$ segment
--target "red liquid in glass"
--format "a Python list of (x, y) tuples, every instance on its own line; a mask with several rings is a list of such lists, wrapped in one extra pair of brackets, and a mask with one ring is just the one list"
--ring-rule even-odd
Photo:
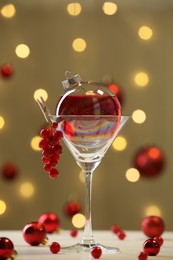
[(72, 96), (68, 96), (63, 99), (63, 97), (61, 97), (57, 105), (56, 110), (56, 115), (112, 115), (121, 116), (121, 107), (118, 98), (115, 96), (108, 96), (104, 95), (102, 96), (98, 95), (80, 96), (70, 95)]

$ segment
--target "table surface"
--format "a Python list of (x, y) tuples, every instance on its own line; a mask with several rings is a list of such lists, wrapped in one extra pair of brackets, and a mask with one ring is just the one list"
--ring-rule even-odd
[[(80, 259), (83, 260), (88, 259), (92, 260), (93, 259), (90, 253), (85, 253), (65, 254), (61, 251), (57, 254), (52, 254), (49, 249), (50, 244), (55, 241), (64, 246), (72, 245), (79, 242), (82, 237), (83, 232), (81, 230), (75, 238), (70, 236), (70, 231), (66, 231), (62, 230), (60, 233), (48, 234), (48, 246), (31, 246), (25, 242), (21, 231), (0, 231), (0, 237), (6, 237), (11, 239), (18, 254), (16, 260), (56, 260), (76, 260)], [(126, 231), (126, 238), (123, 240), (119, 240), (116, 235), (109, 231), (93, 231), (94, 236), (97, 242), (110, 246), (115, 246), (120, 248), (120, 252), (116, 254), (101, 254), (103, 255), (99, 258), (103, 260), (109, 259), (124, 260), (133, 260), (138, 259), (138, 254), (142, 251), (142, 247), (145, 240), (148, 239), (141, 231)], [(153, 260), (173, 260), (173, 232), (165, 232), (162, 236), (164, 242), (162, 246), (158, 255), (153, 257), (153, 256), (148, 257), (148, 260), (152, 259)]]

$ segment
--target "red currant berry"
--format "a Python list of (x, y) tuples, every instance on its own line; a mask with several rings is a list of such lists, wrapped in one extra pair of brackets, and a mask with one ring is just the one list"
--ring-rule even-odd
[(60, 247), (61, 248), (59, 243), (57, 242), (52, 242), (52, 244), (50, 246), (50, 251), (54, 254), (56, 254), (60, 251)]
[(117, 233), (118, 237), (120, 240), (124, 240), (126, 236), (125, 232), (121, 230), (121, 231)]
[(141, 260), (147, 260), (147, 254), (143, 252), (142, 252), (138, 255), (138, 259)]
[(158, 242), (154, 239), (148, 239), (144, 242), (143, 247), (143, 249), (146, 254), (150, 256), (154, 256), (158, 254), (160, 250), (160, 246)]
[(111, 228), (112, 232), (116, 234), (121, 231), (121, 227), (117, 224), (114, 224)]
[(48, 147), (47, 146), (48, 144), (48, 140), (46, 139), (42, 139), (39, 143), (39, 147), (42, 148)]
[(55, 129), (57, 129), (58, 125), (58, 123), (54, 122), (52, 124), (52, 128)]
[(63, 136), (61, 131), (56, 131), (53, 135), (53, 136), (57, 142), (58, 141), (61, 140)]
[(53, 154), (53, 150), (49, 148), (45, 148), (47, 149), (44, 149), (42, 153), (44, 157), (51, 157)]
[(42, 162), (46, 164), (48, 164), (50, 162), (50, 158), (44, 157), (42, 157)]
[(53, 151), (59, 154), (63, 153), (62, 152), (62, 146), (59, 144), (54, 144), (56, 145), (52, 146)]
[(41, 130), (40, 135), (42, 137), (45, 139), (45, 138), (49, 138), (51, 136), (51, 132), (49, 128), (45, 128)]
[(160, 246), (162, 246), (164, 241), (162, 237), (155, 237), (154, 239), (158, 242)]
[(97, 259), (101, 257), (102, 253), (102, 251), (100, 247), (98, 246), (96, 246), (92, 249), (91, 254), (92, 256)]
[(58, 178), (59, 173), (57, 169), (55, 168), (51, 168), (50, 172), (49, 173), (50, 178), (55, 179), (57, 176)]
[(72, 237), (76, 237), (78, 233), (79, 232), (75, 229), (74, 229), (70, 231), (70, 234)]
[(49, 162), (48, 164), (44, 165), (44, 167), (43, 167), (46, 172), (50, 172), (51, 168), (52, 170), (52, 166)]

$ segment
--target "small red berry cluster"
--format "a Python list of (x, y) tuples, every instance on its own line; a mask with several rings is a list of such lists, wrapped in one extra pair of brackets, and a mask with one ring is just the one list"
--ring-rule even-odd
[(40, 131), (40, 135), (42, 139), (39, 143), (39, 146), (42, 150), (42, 156), (43, 154), (42, 161), (45, 167), (43, 167), (46, 172), (48, 172), (50, 178), (54, 179), (59, 175), (59, 171), (54, 167), (58, 164), (60, 157), (61, 152), (62, 154), (62, 147), (60, 144), (60, 142), (63, 136), (61, 131), (57, 130), (58, 124), (54, 122), (49, 126), (44, 128)]
[(158, 236), (159, 237), (151, 238), (147, 239), (143, 244), (143, 251), (138, 255), (138, 259), (141, 260), (147, 260), (148, 256), (155, 256), (159, 253), (160, 249), (160, 248), (162, 245), (164, 241), (162, 237)]
[(117, 235), (120, 240), (124, 240), (126, 236), (126, 234), (118, 224), (114, 224), (111, 228), (112, 232)]

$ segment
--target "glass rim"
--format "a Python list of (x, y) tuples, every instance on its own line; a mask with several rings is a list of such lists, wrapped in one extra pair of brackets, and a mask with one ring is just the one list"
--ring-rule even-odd
[(132, 116), (128, 115), (123, 115), (119, 116), (115, 115), (79, 115), (81, 114), (77, 115), (55, 115), (49, 114), (48, 117), (53, 118), (53, 117), (56, 118), (74, 118), (78, 117), (87, 118), (129, 118)]

